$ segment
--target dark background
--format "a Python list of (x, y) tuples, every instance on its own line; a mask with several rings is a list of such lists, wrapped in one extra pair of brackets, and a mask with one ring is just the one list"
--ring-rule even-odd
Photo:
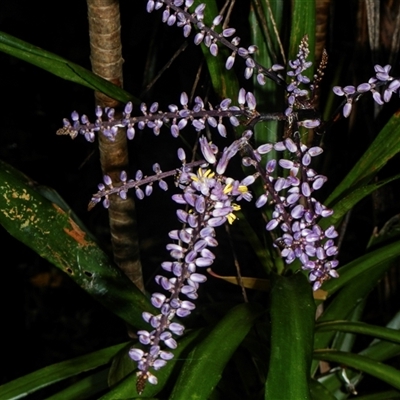
[[(107, 212), (99, 206), (88, 214), (87, 205), (101, 178), (96, 144), (87, 143), (80, 137), (73, 141), (67, 137), (59, 137), (54, 134), (73, 110), (93, 116), (94, 98), (92, 91), (61, 79), (22, 61), (0, 53), (0, 158), (28, 175), (39, 184), (51, 187), (58, 191), (99, 240), (105, 250), (110, 252)], [(0, 226), (0, 243), (3, 250), (0, 285), (0, 309), (2, 320), (0, 348), (2, 363), (0, 384), (47, 365), (96, 350), (128, 339), (124, 324), (93, 300), (62, 273), (12, 237)], [(150, 76), (166, 63), (183, 42), (181, 29), (165, 27), (160, 21), (160, 13), (146, 14), (144, 0), (122, 0), (121, 7), (125, 89), (149, 103), (156, 100), (165, 109), (168, 103), (178, 103), (180, 91), (190, 92), (202, 56), (199, 48), (191, 45), (149, 91), (144, 90)], [(90, 69), (88, 28), (86, 5), (83, 1), (34, 2), (23, 0), (3, 0), (0, 4), (0, 30), (57, 54)], [(330, 59), (323, 88), (327, 94), (339, 68), (341, 84), (362, 83), (374, 74), (372, 58), (357, 28), (357, 1), (332, 7), (327, 47)], [(371, 121), (371, 101), (362, 99), (356, 120), (339, 122), (326, 139), (326, 154), (322, 172), (329, 176), (328, 192), (336, 185), (366, 148), (387, 118), (398, 106), (398, 100), (388, 106), (377, 121)], [(159, 264), (166, 256), (167, 231), (178, 228), (173, 204), (169, 200), (170, 193), (156, 193), (145, 202), (137, 204), (142, 256), (147, 280), (151, 278)], [(378, 206), (375, 198), (363, 201), (353, 211), (341, 255), (341, 264), (362, 254), (374, 226), (380, 226), (399, 211), (399, 200), (392, 185), (380, 195), (384, 203)], [(143, 132), (130, 145), (132, 166), (130, 174), (139, 168), (150, 174), (152, 163), (159, 162), (165, 170), (177, 166), (176, 145), (167, 132), (156, 139), (150, 132)], [(390, 303), (398, 298), (392, 291), (389, 298), (377, 306), (371, 305), (369, 318), (381, 322), (394, 310)], [(246, 38), (246, 14), (248, 1), (237, 1), (237, 12), (231, 25), (238, 28), (240, 37)], [(219, 300), (227, 293), (240, 297), (239, 289), (215, 281), (211, 287), (219, 292), (212, 297)], [(209, 91), (209, 79), (203, 71), (196, 94), (214, 96)], [(382, 173), (382, 177), (398, 172), (398, 165), (394, 162)], [(384, 49), (378, 57), (384, 66), (387, 54)], [(227, 256), (222, 262), (233, 269), (231, 257)], [(221, 254), (228, 247), (222, 239)], [(247, 274), (258, 273), (248, 266)], [(245, 256), (248, 250), (244, 247), (241, 251)], [(250, 90), (250, 82), (244, 82)]]

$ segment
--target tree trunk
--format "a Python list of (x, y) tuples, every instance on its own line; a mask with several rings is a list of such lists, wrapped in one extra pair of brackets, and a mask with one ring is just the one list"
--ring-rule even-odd
[[(123, 62), (121, 50), (119, 0), (87, 0), (91, 51), (91, 62), (93, 72), (121, 87), (123, 86), (122, 66)], [(141, 263), (140, 262), (134, 199), (131, 195), (125, 200), (120, 199), (118, 195), (110, 196), (109, 219), (114, 259), (117, 264), (136, 285), (140, 290), (144, 291)], [(114, 187), (120, 183), (120, 171), (128, 169), (129, 163), (126, 134), (124, 129), (120, 129), (113, 143), (102, 135), (99, 135), (100, 160), (103, 174), (109, 175), (112, 179)], [(96, 103), (102, 107), (115, 107), (119, 105), (117, 101), (99, 92), (95, 92)]]

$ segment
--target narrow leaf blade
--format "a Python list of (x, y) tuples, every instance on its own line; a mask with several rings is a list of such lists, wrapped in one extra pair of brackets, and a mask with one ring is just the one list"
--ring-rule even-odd
[(288, 278), (277, 276), (271, 292), (271, 350), (270, 363), (266, 386), (265, 399), (310, 399), (309, 380), (309, 374), (311, 363), (311, 355), (313, 343), (313, 334), (315, 311), (315, 306), (309, 283), (303, 274), (297, 274)]

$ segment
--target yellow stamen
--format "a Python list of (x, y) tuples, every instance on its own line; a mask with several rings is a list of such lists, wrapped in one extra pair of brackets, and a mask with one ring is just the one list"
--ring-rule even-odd
[(230, 193), (232, 191), (233, 185), (230, 183), (226, 184), (226, 185), (223, 190), (223, 193), (226, 194)]
[(229, 223), (230, 224), (231, 224), (238, 218), (232, 213), (231, 213), (227, 215), (227, 219)]
[(234, 211), (239, 211), (241, 208), (241, 206), (235, 203), (232, 203), (232, 207)]
[[(227, 217), (228, 223), (231, 224), (237, 219), (236, 215), (232, 212), (227, 215)], [(241, 209), (240, 205), (233, 203), (232, 202), (232, 207), (233, 211), (239, 211)]]

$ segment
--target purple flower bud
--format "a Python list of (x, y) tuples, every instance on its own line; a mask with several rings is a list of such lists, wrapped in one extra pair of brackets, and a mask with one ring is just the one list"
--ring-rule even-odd
[(178, 124), (178, 130), (182, 130), (185, 126), (186, 127), (188, 121), (185, 119), (181, 119)]
[(132, 102), (129, 102), (125, 105), (124, 112), (126, 116), (130, 115), (133, 109), (133, 105)]
[(355, 87), (351, 85), (348, 85), (343, 88), (344, 93), (347, 95), (351, 95), (355, 93), (356, 91)]
[(282, 168), (287, 169), (292, 169), (294, 165), (294, 162), (289, 160), (284, 159), (280, 159), (279, 162), (279, 164)]
[(151, 303), (152, 303), (154, 307), (159, 308), (163, 305), (166, 299), (166, 296), (160, 293), (153, 293), (151, 299)]
[(314, 233), (311, 233), (306, 236), (306, 240), (308, 243), (312, 243), (319, 240), (319, 235), (318, 235)]
[(252, 69), (255, 68), (256, 64), (254, 60), (250, 57), (247, 57), (246, 60), (246, 66)]
[(176, 20), (176, 16), (177, 15), (174, 14), (170, 15), (167, 21), (167, 25), (169, 26), (173, 26), (175, 24)]
[(277, 192), (281, 191), (284, 188), (286, 180), (284, 179), (286, 178), (278, 178), (275, 182), (274, 186), (274, 190)]
[(298, 193), (291, 193), (287, 198), (286, 200), (289, 205), (295, 204), (299, 199), (300, 198), (300, 194)]
[(141, 330), (137, 332), (140, 343), (144, 344), (145, 345), (149, 344), (151, 339), (150, 338), (150, 333), (144, 330)]
[(301, 125), (308, 129), (312, 129), (317, 127), (320, 126), (321, 123), (320, 120), (316, 119), (307, 119), (309, 120), (304, 120), (300, 122), (300, 126)]
[(172, 196), (172, 200), (179, 204), (185, 204), (187, 203), (183, 196), (184, 195), (178, 194), (176, 194)]
[(135, 131), (134, 127), (129, 127), (127, 130), (127, 136), (128, 140), (132, 140), (133, 139), (135, 135)]
[(379, 105), (383, 105), (384, 103), (381, 97), (381, 94), (379, 92), (375, 91), (373, 91), (373, 98), (375, 102)]
[(105, 208), (109, 208), (110, 206), (110, 200), (107, 196), (103, 201), (103, 207)]
[(138, 199), (141, 200), (144, 198), (144, 194), (143, 190), (139, 188), (135, 188), (135, 193)]
[(74, 110), (71, 114), (71, 117), (72, 121), (79, 121), (79, 114), (75, 111)]
[(332, 239), (337, 237), (338, 236), (338, 232), (336, 231), (334, 226), (330, 226), (325, 232), (325, 236), (328, 238)]
[(229, 119), (230, 122), (232, 126), (236, 127), (239, 126), (240, 123), (238, 119), (234, 116), (230, 116)]
[(163, 191), (167, 191), (168, 189), (168, 185), (164, 180), (160, 180), (159, 183), (160, 190), (161, 188)]
[(265, 76), (261, 73), (258, 73), (257, 76), (257, 82), (262, 86), (266, 84), (266, 80)]
[(303, 205), (300, 204), (296, 206), (291, 210), (291, 215), (294, 219), (298, 219), (302, 217), (304, 213), (305, 210)]
[(270, 69), (275, 72), (278, 71), (282, 70), (285, 68), (282, 65), (278, 64), (273, 64)]
[(371, 88), (371, 84), (369, 83), (363, 83), (357, 86), (357, 91), (360, 93), (368, 92)]
[(216, 160), (215, 156), (212, 150), (210, 145), (207, 140), (204, 136), (201, 136), (199, 139), (201, 150), (203, 155), (207, 162), (211, 163), (209, 164), (213, 164), (217, 161)]
[(266, 230), (270, 231), (276, 228), (279, 224), (279, 220), (277, 219), (272, 219), (267, 223), (266, 228)]
[[(352, 103), (350, 102), (346, 102), (346, 103), (343, 108), (343, 115), (346, 119), (350, 114), (352, 109)], [(377, 93), (376, 91), (375, 93)]]
[(195, 131), (200, 131), (204, 129), (205, 129), (204, 121), (200, 119), (194, 119), (192, 122), (193, 127), (197, 130)]
[(210, 51), (211, 55), (216, 56), (217, 56), (218, 52), (218, 45), (216, 43), (212, 43), (210, 47)]
[(182, 106), (186, 106), (188, 103), (188, 97), (186, 93), (184, 92), (182, 92), (180, 98), (180, 102)]
[(285, 140), (285, 146), (291, 153), (295, 153), (297, 150), (297, 146), (293, 141), (292, 139), (288, 138), (286, 139)]
[(226, 218), (224, 217), (217, 217), (213, 218), (210, 218), (207, 222), (209, 226), (214, 227), (220, 226), (224, 224), (226, 222)]
[(104, 175), (103, 178), (103, 182), (108, 186), (112, 186), (112, 180), (110, 176), (108, 175)]
[(229, 56), (226, 62), (225, 67), (228, 71), (229, 70), (233, 67), (235, 61), (235, 57), (232, 55), (230, 56)]
[(336, 246), (332, 246), (327, 249), (326, 248), (326, 253), (328, 257), (335, 256), (333, 255), (337, 255), (338, 251), (338, 248)]
[(170, 11), (168, 8), (164, 10), (162, 16), (162, 21), (163, 23), (167, 22), (168, 19), (170, 15)]
[(258, 147), (256, 151), (260, 154), (266, 154), (270, 152), (273, 148), (273, 145), (269, 143), (267, 143)]
[(170, 352), (161, 350), (159, 354), (160, 358), (162, 358), (162, 359), (167, 361), (172, 359), (174, 356), (174, 354)]
[[(172, 267), (173, 263), (171, 262), (163, 262), (161, 265), (162, 268), (167, 271), (170, 272), (172, 271)], [(178, 239), (177, 237), (176, 239)]]
[(194, 40), (195, 45), (199, 45), (203, 41), (204, 37), (204, 32), (200, 32), (195, 35)]
[(182, 325), (181, 324), (172, 322), (172, 323), (169, 324), (169, 330), (173, 333), (179, 336), (180, 336), (184, 333), (185, 327)]
[(320, 155), (321, 153), (322, 155), (323, 149), (317, 146), (309, 148), (308, 152), (312, 158), (313, 157)]
[(333, 93), (337, 94), (335, 95), (338, 96), (344, 96), (344, 92), (342, 88), (339, 86), (334, 86), (332, 89)]
[(228, 28), (223, 30), (222, 35), (225, 37), (229, 37), (234, 35), (236, 31), (236, 29), (232, 28)]
[(241, 88), (239, 91), (238, 99), (238, 103), (241, 105), (244, 105), (246, 100), (246, 92), (244, 88)]
[(144, 354), (144, 351), (140, 349), (132, 348), (129, 351), (129, 355), (132, 360), (137, 361), (141, 360)]
[(230, 105), (232, 101), (230, 98), (225, 98), (227, 99), (222, 100), (220, 104), (220, 108), (223, 110), (227, 110)]
[(322, 209), (321, 216), (325, 218), (331, 216), (333, 214), (333, 210), (329, 209), (324, 209), (323, 211)]
[(217, 127), (219, 133), (222, 137), (226, 137), (227, 136), (227, 132), (225, 126), (223, 124), (219, 123)]
[[(158, 359), (154, 361), (153, 366), (154, 370), (158, 370), (164, 366), (165, 366), (167, 362), (164, 360), (163, 360)], [(149, 378), (148, 377), (150, 383), (150, 376)]]
[(256, 106), (256, 100), (254, 94), (250, 92), (246, 93), (246, 101), (249, 109), (251, 110), (255, 110)]
[(244, 75), (245, 79), (250, 79), (253, 75), (253, 73), (254, 69), (252, 68), (247, 67), (244, 71)]
[(285, 151), (286, 149), (286, 147), (284, 143), (282, 142), (278, 142), (274, 144), (274, 149), (277, 151)]
[(268, 160), (266, 167), (266, 171), (271, 174), (275, 169), (276, 165), (276, 161), (277, 160), (273, 159), (269, 161)]
[(392, 96), (392, 94), (393, 92), (389, 90), (385, 90), (383, 96), (383, 101), (385, 102), (389, 102)]

